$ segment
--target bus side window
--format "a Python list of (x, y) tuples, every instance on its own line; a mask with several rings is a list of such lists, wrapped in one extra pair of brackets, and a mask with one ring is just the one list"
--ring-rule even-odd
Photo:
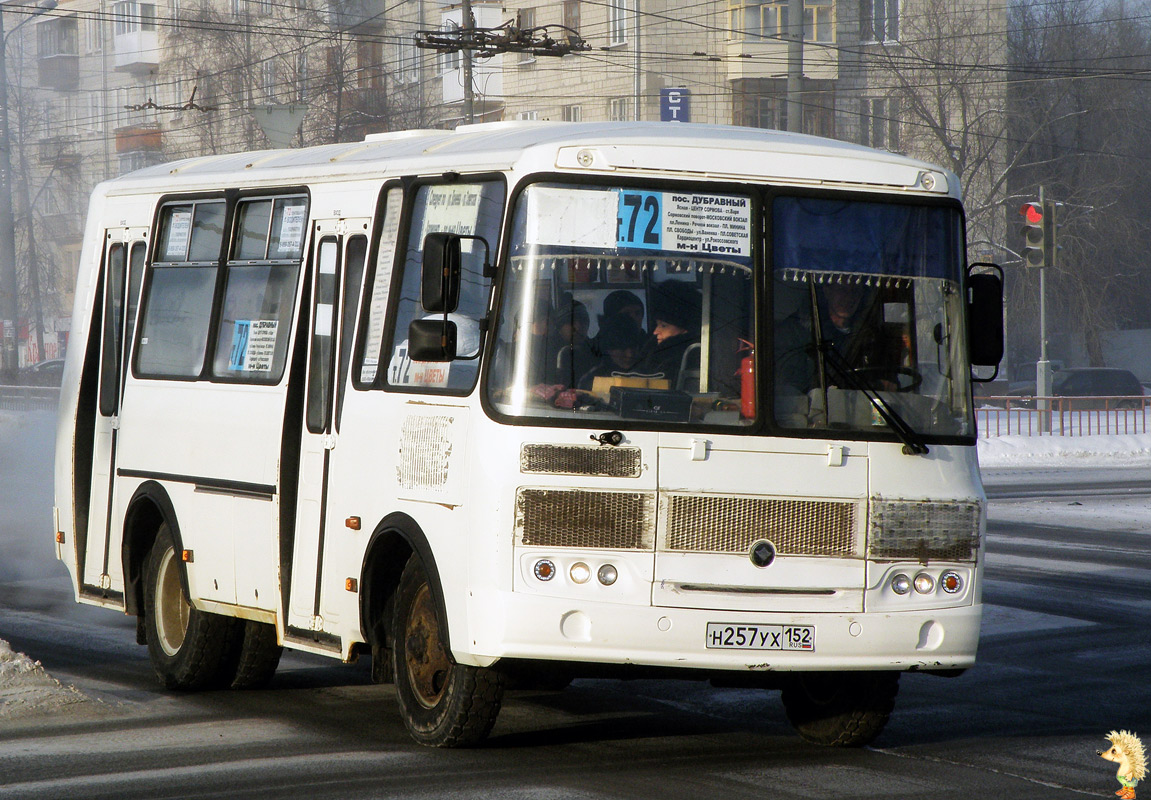
[[(478, 355), (480, 343), (479, 320), (486, 318), (492, 280), (483, 274), (486, 251), (496, 252), (503, 211), (505, 187), (502, 181), (488, 180), (469, 183), (424, 184), (418, 187), (410, 218), (400, 291), (390, 345), (385, 351), (385, 379), (388, 385), (404, 389), (432, 390), (465, 393), (473, 388), (478, 372)], [(458, 307), (449, 317), (457, 326), (457, 359), (450, 362), (419, 362), (411, 360), (407, 353), (407, 335), (412, 320), (427, 318), (443, 319), (443, 314), (432, 315), (424, 310), (420, 297), (421, 289), (424, 238), (428, 233), (446, 231), (485, 238), (488, 247), (472, 238), (462, 241), (462, 278)]]
[(160, 210), (156, 251), (145, 294), (136, 359), (137, 373), (149, 377), (195, 378), (201, 374), (206, 349), (224, 228), (225, 203), (221, 200), (169, 204)]
[(271, 383), (280, 380), (287, 360), (287, 347), (307, 225), (307, 199), (299, 196), (244, 200), (239, 204), (234, 252), (228, 264), (223, 307), (213, 363), (213, 376), (218, 379)]

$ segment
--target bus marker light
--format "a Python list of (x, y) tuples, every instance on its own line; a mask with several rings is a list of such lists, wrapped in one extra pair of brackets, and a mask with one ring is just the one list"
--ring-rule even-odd
[(911, 581), (907, 575), (900, 573), (892, 577), (891, 584), (892, 591), (898, 595), (907, 595), (911, 590)]
[(577, 153), (576, 158), (578, 164), (583, 167), (587, 168), (592, 166), (595, 161), (595, 154), (593, 151), (586, 149), (582, 149)]
[(618, 577), (617, 569), (612, 564), (605, 564), (600, 567), (597, 573), (598, 580), (602, 585), (609, 586), (613, 585), (616, 581)]
[(586, 583), (590, 580), (591, 574), (589, 566), (582, 562), (576, 562), (570, 567), (569, 572), (572, 581), (577, 584), (582, 584)]
[(181, 553), (181, 560), (186, 563), (194, 563), (194, 554), (193, 550), (189, 549), (184, 549)]
[(55, 537), (56, 543), (61, 544), (65, 544), (65, 535), (63, 531), (57, 531)]
[(348, 592), (352, 592), (354, 593), (358, 591), (358, 583), (357, 579), (351, 577), (347, 577), (345, 583), (345, 587)]
[(554, 562), (548, 559), (542, 559), (537, 561), (534, 567), (534, 573), (537, 578), (542, 581), (549, 581), (555, 576), (556, 570)]
[(346, 527), (354, 531), (359, 531), (361, 528), (361, 518), (357, 516), (349, 516), (345, 521)]
[(917, 592), (921, 594), (929, 594), (934, 590), (935, 586), (934, 578), (929, 573), (919, 573), (914, 580), (914, 587)]
[(952, 571), (947, 571), (942, 574), (939, 582), (941, 587), (946, 593), (953, 594), (958, 593), (963, 587), (963, 580), (959, 573)]

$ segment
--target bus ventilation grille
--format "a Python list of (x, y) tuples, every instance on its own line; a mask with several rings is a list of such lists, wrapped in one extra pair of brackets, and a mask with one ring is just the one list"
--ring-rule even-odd
[(863, 555), (856, 524), (857, 508), (855, 502), (827, 500), (814, 501), (780, 498), (674, 494), (666, 496), (663, 502), (664, 525), (661, 549), (674, 552), (747, 553), (757, 540), (766, 539), (773, 543), (779, 555), (851, 557)]
[(650, 493), (607, 491), (564, 490), (520, 488), (517, 493), (516, 510), (516, 535), (521, 544), (547, 547), (650, 550), (654, 547), (655, 496)]
[(524, 444), (521, 451), (520, 469), (522, 473), (584, 475), (602, 477), (639, 477), (641, 470), (641, 449), (636, 447), (614, 447), (574, 445)]
[(918, 560), (925, 563), (929, 560), (962, 561), (974, 560), (978, 552), (980, 531), (981, 507), (977, 501), (944, 502), (872, 498), (870, 505), (870, 526), (868, 534), (868, 556), (873, 559), (892, 560)]

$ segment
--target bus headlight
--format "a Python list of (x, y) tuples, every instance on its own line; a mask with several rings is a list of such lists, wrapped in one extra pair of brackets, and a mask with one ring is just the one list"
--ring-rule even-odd
[(892, 591), (898, 595), (906, 595), (910, 592), (912, 587), (910, 578), (906, 574), (900, 573), (892, 577), (890, 586)]
[(618, 577), (617, 569), (612, 564), (604, 564), (599, 569), (597, 573), (597, 578), (602, 585), (609, 586), (613, 585), (616, 581)]
[(963, 588), (963, 578), (959, 573), (950, 570), (943, 573), (940, 577), (939, 584), (945, 593), (952, 594), (959, 593)]
[(591, 574), (589, 566), (582, 562), (575, 562), (569, 569), (569, 575), (572, 581), (577, 584), (582, 584), (586, 583), (590, 580)]
[(556, 570), (554, 562), (549, 559), (539, 559), (534, 566), (534, 573), (537, 578), (542, 581), (549, 581), (555, 576)]
[(929, 573), (919, 573), (914, 580), (914, 587), (916, 591), (921, 594), (928, 594), (934, 591), (935, 585), (935, 580)]

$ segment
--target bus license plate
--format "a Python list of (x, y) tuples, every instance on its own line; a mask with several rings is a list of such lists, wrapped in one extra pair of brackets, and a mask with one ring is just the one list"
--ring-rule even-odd
[(774, 650), (781, 651), (815, 651), (815, 626), (736, 624), (711, 622), (707, 624), (705, 643), (708, 649)]

